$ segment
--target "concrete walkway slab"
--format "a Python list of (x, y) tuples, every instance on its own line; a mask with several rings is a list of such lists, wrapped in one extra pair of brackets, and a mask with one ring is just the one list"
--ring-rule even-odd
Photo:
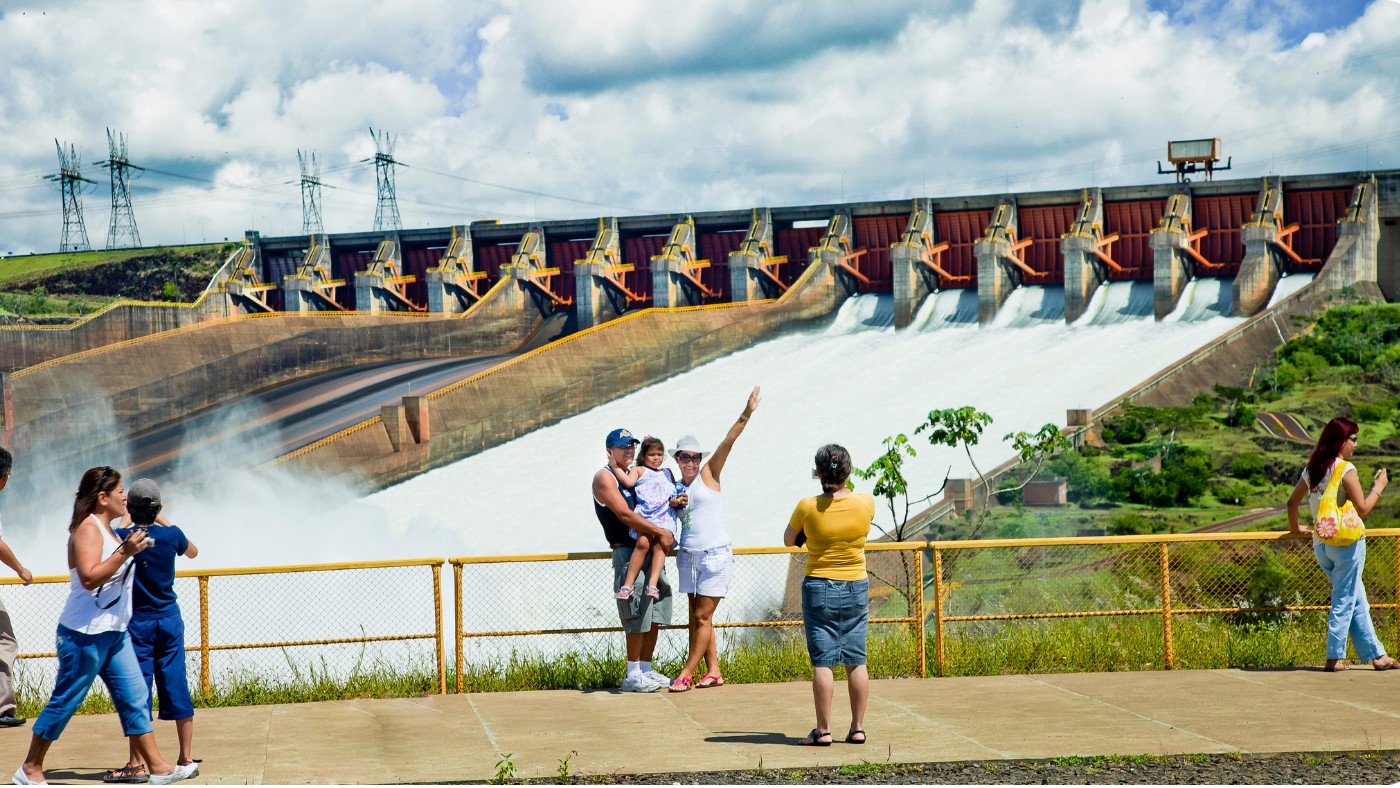
[[(684, 693), (626, 694), (614, 691), (558, 691), (439, 696), (200, 710), (196, 720), (196, 754), (205, 760), (197, 783), (376, 783), (487, 780), (507, 753), (519, 777), (554, 777), (567, 757), (569, 773), (600, 775), (646, 772), (779, 768), (876, 762), (919, 762), (1068, 756), (1380, 749), (1400, 747), (1400, 673), (1356, 669), (1337, 675), (1315, 670), (1265, 671), (1227, 670), (874, 680), (866, 720), (870, 743), (864, 747), (840, 743), (850, 717), (845, 682), (838, 682), (833, 706), (836, 743), (828, 748), (799, 748), (793, 743), (812, 727), (811, 690), (807, 683), (736, 685)], [(113, 715), (75, 718), (49, 755), (49, 778), (58, 782), (97, 783), (103, 770), (124, 763), (126, 746)], [(31, 734), (22, 728), (0, 731), (0, 765), (11, 769), (21, 762)], [(157, 737), (164, 754), (176, 753), (173, 725), (157, 723)]]

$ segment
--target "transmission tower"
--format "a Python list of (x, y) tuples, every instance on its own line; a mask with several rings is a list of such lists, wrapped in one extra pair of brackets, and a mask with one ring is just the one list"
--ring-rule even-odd
[(81, 177), (80, 162), (76, 149), (70, 144), (66, 151), (61, 143), (55, 140), (60, 166), (59, 174), (45, 176), (45, 179), (58, 182), (62, 192), (64, 222), (59, 252), (84, 251), (91, 249), (83, 216), (81, 199), (82, 183), (97, 184), (93, 180)]
[(321, 187), (319, 162), (315, 151), (305, 152), (298, 150), (298, 156), (301, 172), (301, 187), (303, 222), (303, 235), (324, 234), (321, 204)]
[(111, 189), (111, 218), (107, 243), (107, 249), (141, 246), (141, 242), (131, 203), (130, 183), (132, 171), (143, 172), (145, 168), (130, 164), (127, 155), (127, 145), (125, 135), (119, 132), (115, 133), (108, 127), (109, 159), (95, 163), (109, 170)]
[(374, 223), (374, 231), (402, 229), (396, 197), (395, 182), (395, 167), (400, 164), (393, 157), (396, 138), (386, 132), (377, 132), (371, 127), (370, 132), (375, 142), (376, 154), (373, 158), (376, 170), (377, 190), (377, 202)]

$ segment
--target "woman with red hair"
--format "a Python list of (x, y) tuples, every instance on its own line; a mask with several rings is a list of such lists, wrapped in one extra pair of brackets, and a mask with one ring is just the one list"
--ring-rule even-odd
[(1325, 670), (1332, 672), (1346, 670), (1346, 645), (1349, 634), (1358, 657), (1370, 662), (1376, 670), (1394, 669), (1400, 665), (1387, 655), (1375, 632), (1362, 579), (1366, 554), (1365, 535), (1351, 544), (1340, 547), (1325, 543), (1299, 521), (1299, 508), (1305, 498), (1309, 500), (1312, 518), (1315, 522), (1322, 494), (1335, 474), (1341, 474), (1337, 504), (1351, 503), (1360, 517), (1366, 517), (1377, 503), (1388, 482), (1386, 469), (1378, 470), (1370, 493), (1362, 495), (1356, 469), (1349, 461), (1355, 450), (1358, 432), (1357, 424), (1344, 417), (1336, 417), (1325, 426), (1294, 490), (1286, 505), (1291, 533), (1313, 535), (1313, 550), (1318, 563), (1331, 582), (1331, 607), (1329, 612)]

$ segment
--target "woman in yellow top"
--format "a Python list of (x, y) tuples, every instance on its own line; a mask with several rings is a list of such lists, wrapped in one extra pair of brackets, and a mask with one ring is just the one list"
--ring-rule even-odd
[(845, 742), (864, 745), (863, 719), (870, 689), (866, 664), (866, 639), (869, 593), (864, 551), (874, 514), (874, 500), (869, 494), (852, 492), (846, 483), (852, 469), (849, 453), (839, 445), (827, 444), (816, 453), (814, 476), (822, 484), (823, 494), (799, 501), (783, 538), (786, 546), (800, 546), (805, 542), (808, 551), (802, 593), (804, 627), (811, 664), (814, 670), (813, 693), (816, 711), (816, 727), (797, 744), (808, 746), (829, 746), (832, 742), (830, 727), (831, 705), (834, 686), (833, 666), (843, 664), (847, 669), (852, 720)]

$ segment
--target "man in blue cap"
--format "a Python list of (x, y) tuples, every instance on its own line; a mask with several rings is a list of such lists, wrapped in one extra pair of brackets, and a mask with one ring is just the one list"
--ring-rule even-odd
[[(670, 685), (670, 679), (652, 668), (652, 660), (659, 631), (655, 624), (671, 621), (671, 588), (664, 578), (645, 578), (645, 567), (637, 585), (654, 585), (660, 590), (660, 598), (655, 600), (643, 594), (633, 594), (629, 599), (617, 599), (619, 617), (626, 639), (627, 673), (621, 685), (623, 692), (654, 692)], [(628, 531), (648, 536), (655, 544), (658, 540), (668, 550), (674, 546), (674, 536), (669, 530), (657, 527), (635, 512), (636, 500), (633, 490), (624, 488), (610, 468), (606, 467), (595, 473), (592, 482), (592, 494), (595, 512), (611, 549), (614, 574), (613, 597), (622, 585), (637, 540)], [(638, 441), (629, 431), (619, 428), (610, 432), (604, 440), (609, 463), (627, 470), (633, 464)]]

